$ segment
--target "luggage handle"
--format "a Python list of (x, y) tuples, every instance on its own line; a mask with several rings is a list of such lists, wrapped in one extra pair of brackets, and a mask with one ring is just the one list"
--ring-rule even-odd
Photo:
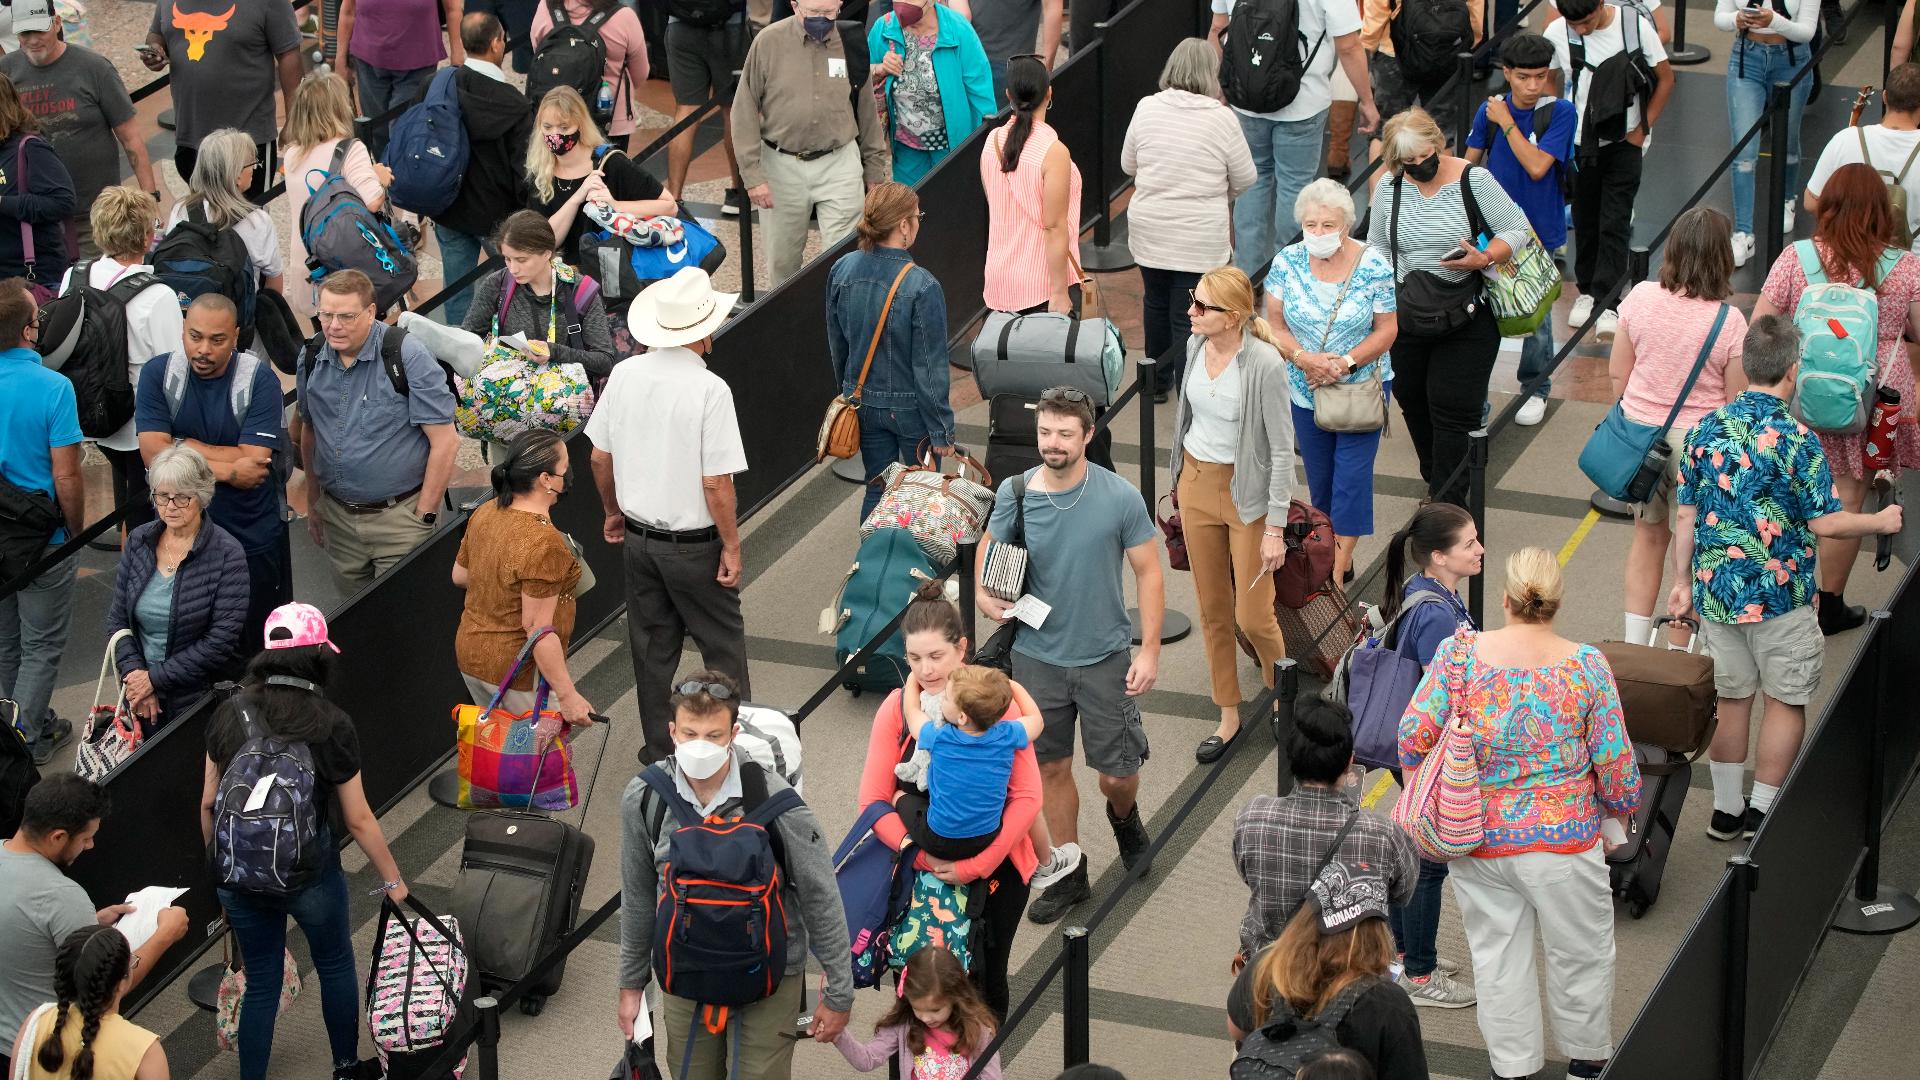
[[(951, 447), (952, 452), (949, 459), (958, 463), (963, 471), (953, 474), (945, 474), (940, 459), (932, 453), (931, 436), (922, 439), (916, 449), (916, 458), (921, 470), (942, 474), (950, 479), (954, 477), (966, 478), (965, 469), (972, 469), (977, 477), (977, 482), (983, 486), (991, 488), (993, 484), (992, 477), (983, 463), (968, 453), (964, 447), (955, 442)], [(903, 472), (895, 482), (895, 487), (907, 476), (909, 472)]]
[[(1668, 616), (1662, 615), (1653, 621), (1647, 643), (1651, 647), (1664, 647), (1669, 650), (1697, 654), (1701, 646), (1701, 629), (1699, 621), (1692, 616)], [(1669, 624), (1684, 625), (1689, 631), (1688, 645), (1678, 646), (1661, 640), (1661, 630)]]
[(1001, 330), (997, 344), (997, 359), (1004, 363), (1010, 360), (1010, 339), (1016, 325), (1024, 319), (1043, 317), (1064, 319), (1069, 324), (1065, 346), (1064, 363), (1072, 365), (1077, 363), (1077, 340), (1082, 320), (1074, 318), (1071, 313), (1040, 312), (1029, 315), (1016, 315), (1008, 320)]

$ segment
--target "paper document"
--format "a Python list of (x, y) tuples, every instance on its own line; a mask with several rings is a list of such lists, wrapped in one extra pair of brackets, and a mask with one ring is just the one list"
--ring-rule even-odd
[(1052, 609), (1049, 605), (1030, 594), (1024, 594), (1008, 609), (1007, 614), (1034, 629), (1040, 629)]
[(162, 886), (149, 886), (128, 895), (124, 902), (133, 905), (136, 910), (123, 916), (115, 925), (127, 938), (132, 949), (138, 950), (156, 933), (158, 914), (177, 900), (187, 889)]

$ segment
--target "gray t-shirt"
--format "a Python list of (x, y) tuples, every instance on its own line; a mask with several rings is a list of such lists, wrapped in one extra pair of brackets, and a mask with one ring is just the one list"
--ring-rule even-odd
[(25, 108), (38, 119), (41, 134), (48, 139), (68, 169), (76, 191), (77, 217), (83, 218), (102, 190), (122, 180), (121, 147), (111, 129), (136, 115), (127, 89), (110, 60), (85, 48), (69, 44), (58, 60), (44, 67), (35, 67), (24, 53), (14, 52), (0, 58), (0, 72), (13, 81)]
[(54, 974), (59, 943), (76, 930), (95, 925), (96, 911), (84, 890), (53, 863), (37, 853), (21, 854), (0, 846), (0, 955), (6, 958), (0, 965), (0, 1030), (16, 1033), (28, 1015), (41, 1004), (54, 1000)]
[(1042, 15), (1041, 0), (973, 0), (971, 5), (973, 26), (990, 61), (1003, 65), (1011, 57), (1035, 52)]
[(168, 51), (178, 144), (196, 148), (205, 136), (223, 127), (243, 130), (261, 145), (277, 139), (275, 92), (278, 82), (276, 57), (299, 47), (302, 38), (287, 0), (180, 0), (176, 3), (156, 3), (149, 31), (163, 36)]
[[(1023, 625), (1015, 638), (1014, 651), (1051, 665), (1066, 667), (1087, 667), (1130, 647), (1131, 633), (1121, 575), (1127, 549), (1152, 539), (1156, 533), (1140, 492), (1107, 468), (1088, 462), (1084, 481), (1068, 491), (1055, 493), (1033, 490), (1034, 469), (1028, 471), (1024, 510), (1025, 547), (1029, 550), (1027, 591), (1052, 609), (1039, 629)], [(1015, 511), (1011, 478), (1000, 485), (988, 529), (996, 539), (1013, 539)]]

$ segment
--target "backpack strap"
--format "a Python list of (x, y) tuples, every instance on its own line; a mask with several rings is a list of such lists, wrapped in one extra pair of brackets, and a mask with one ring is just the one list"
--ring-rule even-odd
[(170, 419), (176, 419), (183, 403), (187, 378), (190, 374), (189, 363), (184, 353), (177, 349), (168, 355), (163, 381), (163, 391), (168, 407)]
[(236, 351), (232, 357), (232, 381), (229, 388), (229, 404), (233, 417), (240, 426), (244, 427), (246, 418), (251, 402), (256, 373), (260, 362), (258, 357), (247, 351)]
[(1793, 249), (1809, 284), (1822, 284), (1828, 281), (1827, 275), (1814, 247), (1813, 240), (1797, 240), (1793, 245)]
[(1393, 177), (1393, 195), (1389, 231), (1389, 250), (1391, 266), (1397, 277), (1397, 229), (1402, 190), (1404, 185), (1404, 175), (1398, 174)]
[(1412, 611), (1420, 607), (1436, 603), (1451, 606), (1451, 601), (1429, 589), (1422, 589), (1415, 592), (1412, 597), (1405, 600), (1401, 607), (1382, 629), (1380, 637), (1381, 647), (1392, 649), (1398, 653), (1403, 642), (1399, 634), (1402, 622)]
[[(123, 277), (104, 291), (120, 300), (124, 304), (128, 303), (149, 287), (159, 283), (157, 278), (151, 273), (139, 273)], [(87, 264), (90, 270), (91, 263)]]
[(662, 766), (656, 763), (641, 771), (637, 777), (655, 792), (663, 808), (671, 811), (681, 827), (688, 828), (700, 825), (702, 821), (695, 808), (678, 793), (675, 783)]
[(1478, 205), (1471, 178), (1477, 166), (1469, 165), (1463, 171), (1459, 182), (1463, 203), (1469, 219), (1469, 227), (1476, 242), (1484, 236), (1489, 244), (1493, 238), (1488, 234), (1487, 223)]
[(1373, 976), (1364, 976), (1345, 986), (1313, 1020), (1324, 1029), (1336, 1029), (1361, 997), (1371, 990), (1380, 980)]
[(1544, 138), (1551, 125), (1557, 98), (1550, 98), (1536, 105), (1532, 119), (1532, 133), (1535, 146), (1539, 145), (1540, 140)]
[(384, 333), (381, 348), (381, 363), (395, 391), (403, 398), (410, 398), (410, 386), (402, 349), (407, 338), (407, 331), (397, 326), (388, 326)]

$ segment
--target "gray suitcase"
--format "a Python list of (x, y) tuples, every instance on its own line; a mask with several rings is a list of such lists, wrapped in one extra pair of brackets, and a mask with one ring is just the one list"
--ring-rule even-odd
[(1108, 405), (1118, 393), (1124, 373), (1125, 351), (1118, 331), (1108, 319), (1074, 319), (1066, 314), (1045, 313), (1026, 315), (990, 312), (971, 348), (976, 382), (982, 396), (1011, 395), (1036, 401), (1046, 390), (1056, 386), (1072, 386), (1088, 393), (1096, 405)]

